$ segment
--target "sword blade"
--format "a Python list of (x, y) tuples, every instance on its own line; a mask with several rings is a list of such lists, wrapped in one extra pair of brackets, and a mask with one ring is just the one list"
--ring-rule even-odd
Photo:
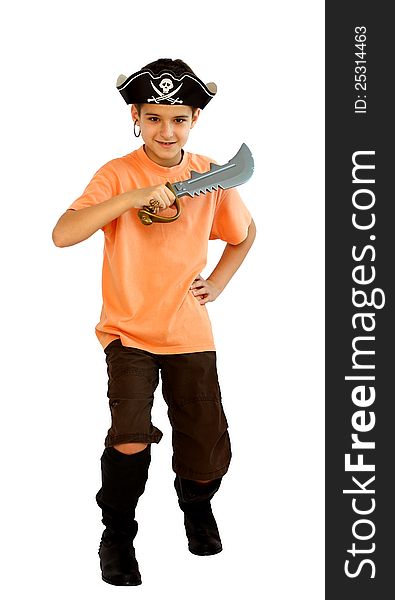
[(192, 172), (191, 178), (185, 181), (178, 182), (171, 184), (174, 192), (178, 198), (184, 196), (188, 195), (192, 197), (221, 188), (222, 189), (228, 189), (243, 184), (253, 175), (254, 165), (252, 154), (247, 145), (243, 143), (235, 156), (224, 165), (211, 164), (209, 171), (202, 173)]

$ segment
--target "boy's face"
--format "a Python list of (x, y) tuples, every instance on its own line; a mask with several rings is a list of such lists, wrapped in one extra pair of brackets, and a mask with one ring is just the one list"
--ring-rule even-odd
[(191, 106), (175, 105), (161, 105), (142, 104), (139, 116), (136, 107), (132, 105), (132, 115), (133, 121), (137, 120), (141, 130), (141, 134), (145, 144), (145, 150), (148, 157), (159, 165), (169, 167), (174, 166), (180, 163), (182, 156), (181, 150), (187, 141), (190, 130), (195, 124), (200, 114), (200, 109), (197, 109), (193, 116)]

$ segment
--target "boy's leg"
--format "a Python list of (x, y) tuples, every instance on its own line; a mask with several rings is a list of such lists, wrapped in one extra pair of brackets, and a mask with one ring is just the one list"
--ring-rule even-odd
[(201, 555), (215, 554), (223, 550), (216, 522), (211, 510), (211, 500), (220, 487), (222, 476), (227, 472), (231, 457), (231, 451), (226, 418), (222, 406), (216, 366), (216, 352), (205, 352), (168, 355), (162, 359), (162, 372), (163, 394), (169, 408), (168, 412), (173, 431), (173, 469), (177, 475), (174, 483), (180, 507), (184, 514), (184, 521), (190, 552)]
[(99, 554), (103, 580), (114, 585), (140, 585), (141, 579), (134, 551), (133, 543), (138, 527), (135, 518), (135, 511), (138, 500), (145, 488), (150, 460), (150, 444), (159, 442), (163, 434), (151, 424), (151, 410), (154, 392), (159, 380), (158, 369), (154, 355), (132, 348), (123, 347), (118, 339), (106, 347), (105, 351), (108, 368), (108, 395), (111, 412), (111, 426), (105, 441), (105, 449), (101, 458), (102, 486), (96, 497), (97, 502), (102, 511), (102, 520), (105, 528), (100, 545)]
[(131, 455), (139, 452), (144, 450), (147, 446), (147, 444), (140, 443), (136, 443), (132, 442), (133, 443), (128, 443), (116, 444), (115, 443), (113, 447), (120, 452), (124, 454)]

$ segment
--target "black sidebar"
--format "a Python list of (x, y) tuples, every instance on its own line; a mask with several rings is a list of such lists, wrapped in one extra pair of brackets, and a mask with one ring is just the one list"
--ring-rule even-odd
[(395, 548), (394, 504), (395, 424), (393, 407), (395, 402), (395, 327), (394, 323), (395, 233), (394, 119), (395, 103), (394, 87), (395, 25), (390, 15), (391, 3), (379, 1), (326, 2), (326, 558), (326, 599), (386, 600), (395, 597)]

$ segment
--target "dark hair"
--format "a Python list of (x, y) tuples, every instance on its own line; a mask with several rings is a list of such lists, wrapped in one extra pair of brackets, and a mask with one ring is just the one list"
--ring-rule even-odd
[[(141, 68), (141, 70), (148, 69), (156, 76), (160, 75), (163, 71), (170, 70), (176, 77), (180, 76), (185, 73), (190, 73), (196, 77), (196, 75), (192, 69), (185, 62), (180, 59), (160, 58), (148, 64)], [(141, 104), (135, 104), (137, 110), (139, 115), (141, 111)], [(192, 106), (192, 116), (196, 112), (197, 108)]]

